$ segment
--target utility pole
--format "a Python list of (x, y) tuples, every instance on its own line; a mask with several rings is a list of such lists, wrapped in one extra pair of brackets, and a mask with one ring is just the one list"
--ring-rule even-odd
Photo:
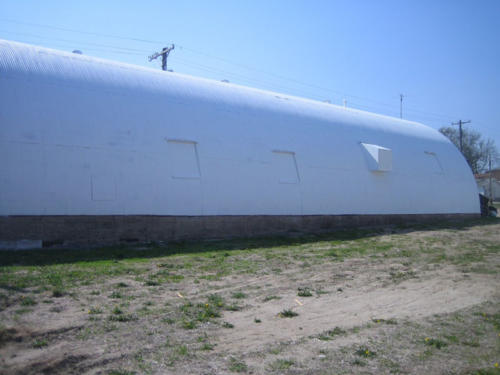
[(402, 94), (400, 94), (400, 117), (402, 120), (403, 116), (402, 108), (403, 103), (403, 99), (404, 95)]
[(493, 202), (492, 184), (492, 179), (491, 162), (491, 152), (489, 155), (489, 189), (490, 201)]
[(459, 120), (457, 123), (452, 123), (452, 125), (458, 125), (459, 127), (459, 132), (460, 146), (460, 150), (463, 155), (463, 136), (462, 125), (472, 122), (470, 120), (466, 121)]
[(167, 70), (167, 59), (169, 54), (175, 47), (175, 45), (173, 44), (169, 47), (164, 47), (161, 52), (157, 52), (150, 56), (149, 55), (149, 59), (150, 63), (153, 59), (159, 58), (157, 57), (162, 56), (162, 70), (165, 71)]

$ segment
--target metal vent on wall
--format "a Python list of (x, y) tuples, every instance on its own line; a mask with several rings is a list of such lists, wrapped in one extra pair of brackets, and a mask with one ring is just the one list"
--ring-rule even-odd
[(387, 172), (392, 171), (392, 150), (388, 148), (373, 144), (363, 143), (361, 141), (361, 145), (365, 152), (365, 156), (368, 163), (368, 167), (371, 171), (378, 172)]

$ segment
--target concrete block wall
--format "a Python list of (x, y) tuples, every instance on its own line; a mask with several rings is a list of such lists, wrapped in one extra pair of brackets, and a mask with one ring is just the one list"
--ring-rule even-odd
[(478, 214), (396, 214), (392, 215), (310, 215), (306, 216), (284, 215), (203, 216), (169, 216), (135, 215), (77, 216), (8, 216), (0, 217), (0, 248), (15, 248), (63, 246), (90, 246), (136, 242), (212, 239), (239, 237), (251, 237), (296, 232), (315, 233), (345, 228), (365, 227), (407, 223), (418, 223), (448, 220), (462, 220), (479, 217)]

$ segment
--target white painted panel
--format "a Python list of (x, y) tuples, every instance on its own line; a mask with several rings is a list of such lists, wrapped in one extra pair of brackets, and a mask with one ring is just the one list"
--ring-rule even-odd
[(112, 201), (116, 199), (116, 184), (114, 180), (113, 176), (105, 175), (91, 175), (91, 196), (93, 201)]
[(171, 177), (177, 179), (198, 179), (201, 177), (199, 161), (196, 146), (196, 142), (185, 140), (176, 140), (171, 139), (167, 140), (168, 148), (167, 154)]
[(425, 162), (427, 165), (430, 171), (437, 174), (443, 174), (444, 172), (440, 161), (436, 153), (428, 151), (424, 151), (425, 158)]
[(168, 167), (165, 172), (171, 177), (164, 189), (168, 196), (168, 211), (173, 215), (201, 215), (203, 211), (202, 198), (202, 192), (200, 164), (196, 142), (191, 140), (179, 139), (167, 139), (166, 145), (167, 149), (165, 162)]
[(273, 168), (279, 183), (282, 184), (296, 184), (300, 182), (299, 173), (294, 152), (274, 150), (272, 153), (273, 157)]
[(200, 215), (203, 213), (202, 206), (202, 195), (200, 179), (173, 179), (165, 189), (165, 193), (169, 196), (169, 201), (167, 209), (168, 215), (190, 215), (188, 216)]
[(0, 187), (1, 193), (0, 198), (0, 207), (2, 214), (16, 213), (21, 215), (26, 214), (43, 214), (45, 202), (42, 198), (41, 187), (43, 182), (46, 165), (42, 146), (37, 144), (10, 142), (0, 142)]
[(42, 200), (44, 203), (44, 210), (54, 214), (61, 215), (70, 214), (73, 212), (83, 213), (86, 207), (88, 207), (91, 199), (90, 166), (87, 159), (87, 150), (80, 147), (62, 146), (44, 146), (45, 164), (46, 165), (43, 180), (41, 185), (42, 193)]

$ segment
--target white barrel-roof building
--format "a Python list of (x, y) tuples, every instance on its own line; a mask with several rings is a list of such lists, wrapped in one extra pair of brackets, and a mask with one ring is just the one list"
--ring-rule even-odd
[(68, 241), (89, 238), (115, 241), (126, 237), (141, 240), (232, 235), (248, 235), (293, 229), (315, 230), (315, 222), (322, 228), (348, 224), (366, 224), (440, 215), (479, 215), (479, 203), (476, 184), (466, 161), (452, 143), (437, 131), (421, 124), (334, 105), (175, 73), (165, 72), (17, 43), (0, 40), (0, 216), (0, 240)]

